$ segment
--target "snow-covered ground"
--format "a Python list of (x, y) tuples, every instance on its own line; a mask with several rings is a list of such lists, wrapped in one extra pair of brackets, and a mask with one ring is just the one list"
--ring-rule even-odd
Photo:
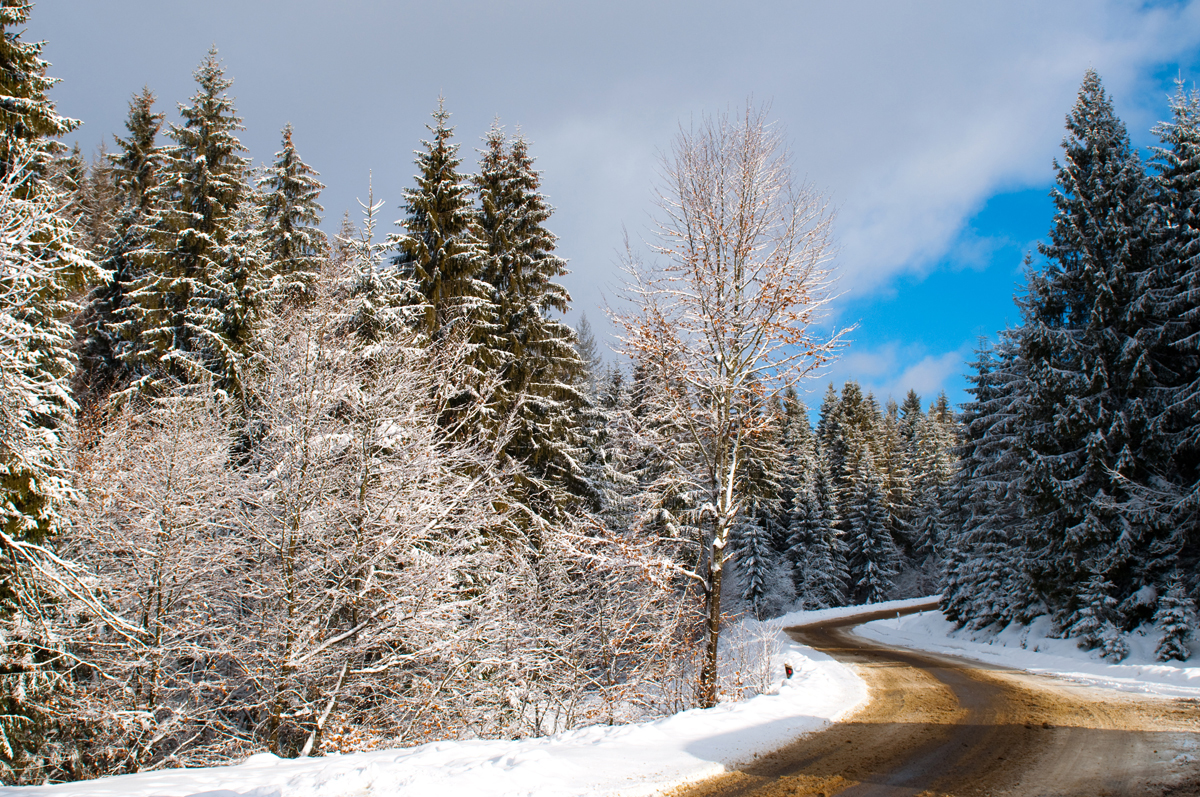
[(1186, 662), (1157, 663), (1153, 654), (1159, 637), (1151, 627), (1136, 631), (1126, 637), (1131, 654), (1119, 664), (1113, 664), (1101, 659), (1098, 652), (1080, 650), (1076, 640), (1048, 638), (1052, 623), (1047, 616), (1036, 618), (1029, 626), (1011, 625), (1003, 629), (958, 630), (936, 610), (897, 618), (875, 621), (856, 628), (855, 634), (888, 644), (961, 656), (993, 664), (1066, 678), (1081, 683), (1161, 696), (1200, 698), (1200, 644), (1191, 643), (1192, 657)]
[[(774, 649), (768, 677), (776, 684), (770, 691), (740, 703), (725, 703), (708, 710), (691, 710), (657, 721), (635, 725), (591, 727), (543, 738), (514, 741), (468, 741), (433, 743), (411, 748), (293, 760), (261, 753), (238, 765), (205, 769), (169, 770), (51, 786), (0, 788), (0, 795), (35, 797), (94, 795), (101, 797), (179, 797), (202, 794), (206, 797), (355, 797), (366, 794), (445, 797), (454, 794), (495, 795), (648, 795), (672, 786), (721, 773), (734, 764), (780, 746), (799, 734), (820, 729), (856, 708), (868, 698), (865, 684), (851, 669), (810, 648), (794, 643), (781, 631), (785, 627), (849, 614), (912, 605), (914, 601), (814, 612), (796, 612), (766, 623), (748, 623), (728, 636), (754, 639), (759, 649)], [(794, 667), (793, 679), (784, 680), (784, 663)]]
[[(745, 623), (727, 636), (747, 640), (739, 664), (749, 672), (760, 664), (746, 657), (752, 649), (773, 651), (768, 663), (772, 689), (751, 699), (635, 725), (590, 727), (535, 740), (440, 742), (409, 748), (293, 760), (262, 754), (236, 765), (202, 769), (170, 770), (52, 786), (0, 788), (0, 797), (66, 797), (71, 794), (110, 797), (353, 797), (367, 794), (444, 797), (449, 794), (566, 796), (571, 795), (645, 795), (724, 772), (737, 763), (780, 746), (801, 733), (818, 730), (854, 710), (868, 698), (865, 684), (851, 669), (787, 637), (782, 628), (861, 613), (903, 609), (930, 598), (812, 612), (795, 612), (765, 623)], [(1048, 621), (991, 632), (956, 631), (937, 611), (868, 623), (856, 631), (864, 636), (891, 644), (970, 657), (982, 661), (1122, 689), (1169, 696), (1200, 697), (1200, 653), (1187, 663), (1163, 664), (1153, 661), (1154, 637), (1130, 635), (1131, 657), (1116, 666), (1078, 649), (1072, 640), (1047, 639)], [(739, 665), (737, 652), (727, 650), (729, 665)], [(791, 680), (784, 679), (785, 662), (795, 669)]]

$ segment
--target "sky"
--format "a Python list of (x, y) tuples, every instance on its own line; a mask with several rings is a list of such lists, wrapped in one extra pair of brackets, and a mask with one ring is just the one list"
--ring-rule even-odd
[(24, 38), (44, 41), (58, 110), (84, 123), (64, 140), (89, 154), (123, 128), (131, 95), (149, 85), (171, 122), (195, 89), (192, 73), (213, 44), (218, 48), (246, 129), (240, 136), (254, 162), (269, 162), (280, 147), (280, 129), (291, 121), (300, 156), (322, 173), (327, 232), (336, 232), (344, 211), (356, 218), (370, 181), (389, 221), (401, 217), (402, 190), (412, 185), (413, 157), (441, 95), (470, 169), (481, 137), (495, 119), (528, 138), (554, 212), (549, 224), (572, 273), (563, 280), (574, 300), (571, 322), (583, 311), (603, 339), (613, 331), (603, 311), (620, 290), (619, 254), (626, 232), (636, 247), (648, 240), (659, 161), (680, 128), (707, 114), (768, 102), (792, 149), (795, 171), (827, 196), (836, 213), (838, 299), (830, 306), (830, 326), (856, 326), (840, 359), (810, 383), (809, 404), (818, 404), (827, 383), (855, 379), (882, 401), (914, 389), (927, 401), (944, 389), (954, 405), (968, 400), (964, 375), (978, 340), (1020, 320), (1011, 297), (1022, 281), (1022, 261), (1051, 226), (1053, 167), (1068, 112), (1087, 68), (1097, 69), (1136, 145), (1153, 145), (1152, 126), (1167, 115), (1176, 77), (1192, 85), (1200, 75), (1200, 1), (1014, 0), (998, 3), (789, 0), (735, 4), (710, 0), (571, 2), (328, 0), (44, 0), (35, 4)]

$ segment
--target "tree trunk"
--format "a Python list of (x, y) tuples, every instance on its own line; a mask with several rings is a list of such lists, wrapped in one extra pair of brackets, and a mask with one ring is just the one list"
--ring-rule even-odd
[(714, 707), (718, 701), (718, 649), (721, 615), (721, 588), (725, 555), (725, 530), (718, 530), (710, 547), (706, 595), (707, 609), (704, 658), (700, 674), (700, 699), (702, 708)]

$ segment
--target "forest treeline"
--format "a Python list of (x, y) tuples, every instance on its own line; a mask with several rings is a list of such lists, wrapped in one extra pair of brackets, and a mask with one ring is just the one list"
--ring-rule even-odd
[[(270, 164), (253, 168), (217, 51), (203, 59), (177, 123), (168, 123), (149, 88), (132, 96), (125, 130), (90, 160), (60, 143), (79, 123), (57, 113), (39, 44), (21, 40), (29, 2), (0, 0), (0, 256), (0, 779), (19, 784), (231, 761), (264, 750), (288, 757), (449, 739), (514, 737), (655, 716), (741, 694), (742, 677), (717, 678), (715, 645), (722, 619), (944, 592), (948, 613), (975, 626), (1053, 611), (1064, 632), (1116, 651), (1114, 630), (1158, 621), (1164, 656), (1183, 657), (1196, 590), (1195, 491), (1195, 95), (1182, 95), (1152, 176), (1145, 175), (1097, 84), (1086, 83), (1075, 116), (1098, 130), (1106, 108), (1120, 159), (1078, 131), (1081, 156), (1069, 147), (1053, 241), (1022, 305), (1027, 323), (980, 351), (971, 402), (959, 416), (942, 396), (881, 404), (852, 381), (827, 391), (813, 424), (791, 381), (775, 379), (805, 346), (814, 368), (836, 353), (838, 341), (805, 339), (822, 282), (828, 217), (819, 198), (790, 190), (786, 171), (761, 194), (792, 200), (774, 284), (739, 283), (717, 329), (742, 329), (730, 352), (772, 326), (782, 335), (754, 356), (718, 356), (680, 335), (658, 304), (627, 323), (622, 364), (605, 359), (584, 316), (573, 329), (548, 205), (528, 142), (496, 125), (482, 135), (475, 174), (465, 171), (448, 111), (438, 101), (393, 233), (370, 186), (359, 219), (344, 218), (336, 235), (322, 233), (321, 176), (299, 157), (289, 125)], [(734, 124), (722, 118), (678, 146), (689, 169), (704, 155), (771, 167), (780, 150), (761, 114)], [(780, 297), (781, 317), (738, 316), (762, 297)], [(1112, 205), (1080, 199), (1092, 166)], [(1137, 210), (1125, 227), (1095, 225)], [(758, 280), (763, 268), (721, 271)]]

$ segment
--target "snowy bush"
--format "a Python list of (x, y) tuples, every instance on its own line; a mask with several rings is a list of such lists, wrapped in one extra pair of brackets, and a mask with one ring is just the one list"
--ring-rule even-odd
[(777, 620), (762, 621), (746, 616), (726, 628), (721, 638), (721, 664), (719, 672), (720, 691), (725, 700), (742, 700), (770, 691), (777, 681), (776, 669), (783, 656), (786, 643), (781, 624)]
[(1153, 622), (1162, 635), (1155, 652), (1158, 661), (1178, 660), (1185, 661), (1191, 655), (1186, 643), (1193, 637), (1197, 621), (1194, 603), (1188, 598), (1177, 574), (1160, 603)]
[(1113, 663), (1118, 663), (1126, 658), (1129, 653), (1129, 646), (1118, 628), (1110, 621), (1105, 621), (1099, 636), (1099, 647), (1101, 657)]

